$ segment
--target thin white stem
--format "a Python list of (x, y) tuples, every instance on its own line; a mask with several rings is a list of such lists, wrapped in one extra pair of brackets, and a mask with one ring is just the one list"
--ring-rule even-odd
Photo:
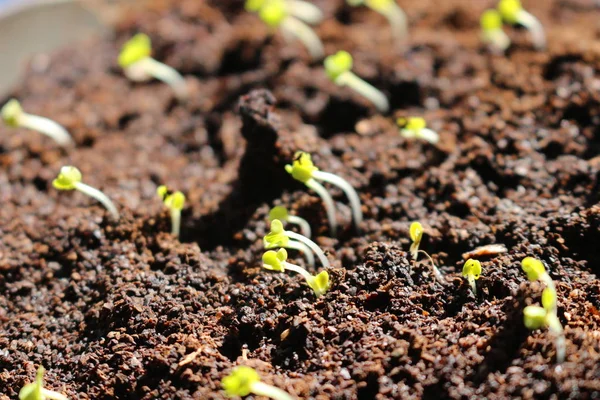
[(323, 186), (318, 182), (314, 179), (310, 179), (305, 183), (307, 187), (311, 189), (317, 193), (322, 200), (324, 204), (326, 212), (329, 222), (331, 235), (334, 237), (337, 235), (337, 224), (334, 201), (331, 196), (324, 186)]
[(180, 233), (181, 217), (181, 210), (179, 209), (174, 209), (174, 208), (170, 210), (172, 226), (172, 229), (171, 234), (177, 236), (175, 237), (179, 237)]
[(288, 262), (283, 262), (284, 268), (285, 270), (289, 270), (297, 273), (301, 275), (308, 282), (315, 278), (312, 275), (307, 271), (303, 268), (299, 266), (297, 266)]
[(342, 73), (337, 79), (335, 83), (341, 86), (348, 86), (373, 103), (380, 112), (385, 113), (389, 111), (389, 102), (386, 96), (379, 90), (350, 71)]
[(317, 256), (319, 258), (322, 265), (327, 268), (330, 268), (330, 264), (327, 258), (324, 253), (321, 249), (316, 243), (309, 239), (303, 236), (292, 231), (287, 231), (286, 229), (285, 233), (290, 239), (306, 244)]
[(549, 330), (555, 337), (556, 355), (556, 359), (557, 363), (561, 363), (565, 360), (566, 354), (566, 340), (563, 328), (557, 316), (551, 312), (549, 312), (546, 318)]
[(406, 38), (408, 35), (408, 20), (405, 12), (394, 2), (392, 2), (389, 7), (381, 11), (388, 20), (392, 30), (392, 32), (397, 41)]
[(286, 0), (286, 7), (289, 14), (309, 24), (314, 25), (318, 24), (322, 21), (324, 17), (322, 11), (316, 6), (306, 1), (300, 0)]
[(42, 393), (42, 397), (54, 400), (68, 400), (68, 398), (64, 395), (60, 393), (46, 389), (43, 388), (41, 389)]
[(119, 219), (119, 213), (116, 207), (112, 201), (103, 193), (97, 189), (83, 183), (79, 182), (75, 184), (75, 189), (95, 199), (101, 203), (111, 214), (114, 219), (117, 220)]
[(322, 42), (315, 32), (307, 25), (305, 23), (294, 17), (288, 15), (282, 22), (280, 26), (284, 30), (292, 34), (302, 42), (309, 52), (312, 58), (316, 60), (324, 57), (324, 50)]
[(171, 87), (179, 101), (185, 101), (188, 99), (189, 95), (187, 84), (184, 78), (178, 71), (173, 68), (150, 57), (147, 57), (137, 62), (126, 69), (127, 76), (131, 79), (137, 81), (142, 81), (147, 80), (147, 77), (150, 76), (165, 83)]
[(436, 266), (433, 260), (430, 255), (426, 252), (422, 250), (418, 250), (419, 253), (423, 253), (429, 260), (435, 277), (440, 283), (445, 283), (445, 280), (442, 274)]
[(283, 390), (259, 381), (253, 384), (252, 383), (251, 392), (259, 396), (265, 396), (275, 400), (294, 400), (294, 398)]
[(503, 52), (510, 46), (510, 39), (508, 35), (501, 29), (497, 29), (489, 31), (484, 31), (482, 34), (482, 40), (486, 43), (492, 45), (494, 49)]
[(302, 234), (310, 239), (311, 235), (311, 228), (308, 222), (304, 219), (300, 217), (292, 215), (288, 215), (287, 221), (290, 223), (295, 224), (299, 226)]
[(291, 249), (297, 250), (303, 253), (306, 258), (308, 264), (313, 268), (315, 267), (315, 262), (314, 255), (312, 251), (308, 246), (301, 242), (294, 240), (289, 240), (286, 246), (284, 247)]
[(468, 281), (474, 294), (477, 295), (476, 284), (474, 277), (470, 275), (468, 275), (467, 278)]
[(327, 172), (319, 171), (315, 171), (312, 178), (326, 182), (327, 182), (340, 188), (347, 196), (350, 202), (354, 222), (357, 232), (360, 232), (360, 225), (363, 220), (363, 215), (362, 213), (360, 199), (355, 189), (344, 179), (336, 175)]
[(546, 47), (546, 39), (544, 29), (540, 21), (534, 16), (525, 10), (520, 10), (517, 16), (517, 22), (522, 25), (529, 30), (532, 36), (533, 42), (536, 49), (541, 50)]
[(22, 127), (37, 131), (48, 136), (54, 140), (60, 145), (65, 147), (74, 145), (74, 142), (66, 129), (59, 124), (52, 120), (47, 118), (25, 113), (23, 113), (18, 117), (19, 125)]

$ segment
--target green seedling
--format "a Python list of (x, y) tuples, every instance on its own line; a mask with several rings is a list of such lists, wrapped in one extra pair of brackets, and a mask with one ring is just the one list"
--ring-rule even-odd
[(410, 248), (410, 253), (412, 258), (415, 263), (418, 261), (418, 257), (419, 253), (424, 254), (429, 260), (435, 277), (439, 282), (444, 283), (444, 277), (436, 266), (433, 260), (429, 254), (423, 250), (420, 250), (419, 248), (422, 238), (424, 232), (423, 227), (421, 223), (417, 221), (411, 224), (409, 230), (409, 234), (412, 241)]
[(556, 356), (557, 363), (561, 363), (565, 360), (566, 354), (566, 340), (563, 328), (557, 315), (557, 292), (554, 283), (546, 271), (545, 267), (541, 261), (531, 257), (526, 257), (522, 262), (522, 268), (527, 275), (528, 279), (533, 282), (538, 280), (545, 284), (546, 288), (543, 290), (541, 299), (543, 307), (535, 306), (527, 306), (524, 310), (524, 323), (527, 328), (531, 330), (546, 328), (555, 336)]
[(317, 181), (327, 182), (339, 188), (345, 193), (349, 200), (356, 230), (359, 232), (363, 217), (361, 207), (360, 199), (354, 188), (344, 179), (334, 174), (321, 171), (313, 164), (310, 154), (300, 151), (295, 154), (293, 164), (284, 166), (286, 170), (295, 179), (301, 182), (314, 191), (320, 196), (324, 203), (330, 226), (331, 234), (336, 237), (337, 231), (337, 223), (335, 213), (335, 206), (332, 198), (323, 185)]
[(276, 400), (293, 400), (293, 397), (284, 391), (273, 386), (261, 382), (258, 374), (253, 368), (246, 366), (238, 366), (232, 370), (232, 372), (227, 377), (223, 378), (221, 384), (227, 396), (232, 397), (239, 396), (243, 397), (252, 393), (258, 396), (264, 396)]
[(472, 259), (468, 259), (464, 264), (462, 272), (462, 276), (467, 278), (467, 280), (472, 289), (474, 294), (477, 295), (476, 284), (475, 280), (478, 280), (482, 272), (481, 263), (477, 260)]
[(183, 102), (187, 100), (189, 96), (188, 87), (183, 77), (175, 69), (156, 60), (151, 57), (151, 40), (146, 34), (139, 33), (124, 44), (118, 58), (118, 63), (123, 69), (126, 76), (131, 80), (137, 82), (144, 82), (153, 78), (161, 81), (167, 84), (171, 87), (179, 101)]
[[(285, 207), (277, 206), (271, 209), (269, 213), (269, 221), (272, 221), (276, 219), (298, 225), (303, 236), (310, 238), (311, 234), (310, 226), (307, 221), (300, 217), (290, 215)], [(307, 246), (304, 243), (293, 240), (289, 240), (285, 247), (289, 249), (293, 249), (301, 251), (305, 255), (308, 264), (313, 268), (315, 264), (314, 256), (312, 250)]]
[(510, 39), (502, 28), (502, 16), (497, 10), (489, 9), (483, 13), (480, 19), (480, 23), (482, 31), (482, 41), (496, 49), (503, 52), (510, 46)]
[(388, 112), (390, 107), (387, 97), (380, 91), (356, 75), (351, 71), (353, 64), (353, 59), (349, 52), (339, 50), (336, 54), (328, 56), (324, 62), (325, 71), (331, 80), (338, 86), (348, 86), (373, 103), (378, 110), (383, 113)]
[(59, 190), (77, 190), (99, 201), (110, 213), (115, 220), (119, 220), (119, 213), (116, 207), (110, 199), (103, 193), (97, 189), (94, 188), (81, 182), (82, 178), (81, 172), (75, 166), (63, 166), (57, 178), (53, 180), (53, 187)]
[[(285, 4), (288, 14), (312, 25), (316, 25), (323, 21), (324, 16), (322, 11), (315, 5), (309, 2), (301, 0), (285, 0)], [(258, 12), (264, 5), (266, 3), (272, 0), (247, 0), (245, 4), (246, 10), (250, 12)]]
[(69, 400), (66, 396), (60, 393), (50, 390), (44, 388), (43, 377), (45, 370), (41, 364), (37, 372), (36, 379), (34, 382), (26, 384), (19, 392), (19, 400), (43, 400), (47, 399), (58, 400)]
[(402, 39), (408, 37), (408, 19), (405, 13), (394, 0), (347, 0), (347, 3), (352, 6), (359, 6), (364, 5), (387, 18), (392, 29), (395, 39)]
[(546, 48), (546, 42), (545, 33), (542, 25), (539, 20), (523, 8), (520, 0), (500, 0), (498, 6), (498, 10), (504, 21), (512, 25), (518, 24), (528, 29), (532, 36), (533, 42), (536, 49), (540, 50)]
[[(325, 254), (316, 243), (300, 234), (290, 231), (285, 230), (281, 221), (275, 218), (271, 223), (271, 231), (263, 238), (264, 245), (266, 249), (272, 249), (277, 247), (290, 248), (310, 253), (311, 251), (315, 253), (324, 267), (330, 268), (330, 264)], [(308, 252), (304, 247), (297, 246), (296, 243), (302, 244), (308, 248)]]
[(185, 196), (182, 192), (178, 191), (174, 192), (169, 191), (165, 185), (162, 185), (157, 188), (157, 193), (163, 202), (166, 207), (170, 210), (172, 225), (172, 229), (171, 233), (177, 237), (179, 237), (180, 232), (181, 218), (181, 212), (183, 209), (185, 202)]
[(320, 297), (328, 291), (330, 287), (329, 273), (325, 269), (315, 276), (312, 275), (304, 269), (291, 263), (287, 262), (287, 251), (282, 248), (276, 252), (273, 250), (269, 250), (264, 253), (262, 258), (263, 264), (263, 268), (273, 271), (281, 272), (285, 272), (285, 270), (291, 270), (301, 275), (306, 281), (309, 286), (315, 293), (316, 297)]
[[(284, 0), (265, 0), (257, 7), (253, 3), (251, 8), (255, 8), (261, 20), (270, 27), (275, 28), (280, 28), (285, 36), (291, 36), (296, 38), (302, 42), (309, 52), (312, 58), (316, 60), (321, 59), (324, 55), (324, 50), (322, 42), (315, 32), (306, 24), (296, 17), (290, 11), (289, 4)], [(248, 10), (248, 3), (246, 3), (247, 7)]]
[(434, 145), (438, 143), (439, 139), (438, 133), (426, 127), (426, 122), (424, 118), (420, 117), (410, 117), (408, 118), (398, 118), (396, 122), (400, 128), (400, 132), (403, 137), (409, 139), (417, 139), (424, 140)]
[(3, 120), (6, 125), (10, 127), (19, 127), (33, 130), (48, 136), (54, 140), (60, 145), (65, 147), (74, 145), (72, 138), (65, 128), (54, 121), (47, 118), (34, 115), (24, 112), (18, 100), (12, 98), (4, 105), (0, 111)]

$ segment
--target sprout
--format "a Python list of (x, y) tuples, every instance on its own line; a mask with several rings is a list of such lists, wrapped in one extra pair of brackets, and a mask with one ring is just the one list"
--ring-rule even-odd
[(482, 272), (481, 263), (477, 260), (472, 259), (468, 259), (464, 264), (462, 272), (462, 277), (466, 277), (475, 295), (477, 294), (476, 285), (476, 280), (478, 280)]
[(563, 328), (557, 315), (557, 292), (554, 283), (546, 271), (545, 267), (541, 261), (531, 257), (526, 257), (522, 262), (522, 269), (527, 275), (528, 279), (532, 282), (538, 280), (544, 283), (547, 287), (543, 290), (541, 299), (543, 307), (535, 306), (529, 306), (524, 308), (524, 323), (527, 328), (531, 330), (547, 327), (555, 337), (556, 355), (557, 362), (560, 363), (564, 361), (566, 354), (566, 341)]
[(483, 42), (492, 46), (499, 51), (505, 51), (510, 45), (510, 39), (502, 29), (502, 17), (500, 13), (492, 8), (483, 13), (480, 19), (480, 23), (482, 31), (482, 38)]
[(285, 169), (295, 179), (303, 183), (309, 188), (313, 190), (320, 196), (324, 203), (330, 226), (331, 235), (336, 236), (337, 232), (337, 225), (335, 213), (335, 208), (333, 200), (325, 188), (317, 180), (327, 182), (338, 187), (345, 193), (349, 200), (356, 230), (360, 231), (360, 225), (363, 219), (360, 200), (359, 196), (353, 187), (344, 179), (334, 174), (320, 171), (312, 162), (310, 154), (300, 151), (295, 154), (292, 165), (286, 165)]
[(285, 207), (281, 206), (275, 206), (270, 210), (269, 215), (269, 220), (271, 221), (277, 219), (293, 224), (298, 225), (302, 234), (306, 237), (311, 238), (311, 229), (309, 223), (304, 219), (298, 216), (290, 215)]
[(286, 269), (293, 271), (301, 275), (306, 281), (309, 286), (315, 293), (316, 297), (320, 297), (328, 291), (330, 287), (329, 273), (325, 269), (315, 276), (312, 275), (304, 269), (291, 263), (287, 262), (287, 251), (282, 248), (276, 252), (272, 250), (269, 250), (264, 253), (262, 258), (263, 262), (263, 268), (273, 271), (281, 272), (285, 272)]
[(430, 255), (426, 252), (419, 249), (420, 243), (422, 239), (423, 232), (423, 228), (420, 222), (412, 222), (409, 229), (409, 233), (412, 243), (410, 249), (411, 256), (415, 263), (417, 262), (419, 253), (423, 253), (429, 260), (431, 264), (433, 273), (435, 277), (439, 282), (444, 283), (444, 277), (436, 266), (433, 260)]
[[(330, 264), (324, 253), (316, 243), (300, 234), (290, 231), (285, 230), (281, 221), (275, 218), (271, 223), (271, 230), (263, 239), (265, 248), (270, 249), (277, 247), (292, 248), (308, 253), (312, 250), (316, 254), (323, 266), (329, 268)], [(297, 245), (299, 243), (308, 247), (308, 251), (304, 248)]]
[(239, 396), (243, 397), (252, 393), (259, 396), (264, 396), (276, 400), (293, 400), (293, 397), (282, 390), (273, 386), (261, 382), (258, 374), (253, 368), (246, 366), (238, 366), (226, 377), (222, 379), (222, 386), (228, 397), (232, 397)]
[(99, 201), (111, 214), (115, 220), (119, 220), (119, 214), (117, 209), (113, 203), (105, 194), (98, 190), (81, 182), (82, 178), (81, 172), (75, 166), (63, 166), (57, 178), (53, 180), (53, 187), (59, 190), (77, 190)]
[(439, 139), (438, 133), (426, 127), (426, 122), (424, 118), (418, 117), (411, 117), (407, 118), (397, 118), (397, 124), (401, 129), (401, 135), (405, 138), (409, 139), (414, 138), (424, 140), (429, 142), (434, 145), (438, 143)]
[(43, 377), (45, 370), (41, 364), (38, 369), (35, 382), (29, 383), (22, 388), (19, 393), (19, 400), (43, 400), (47, 399), (58, 400), (68, 400), (68, 398), (62, 394), (51, 390), (45, 389), (43, 383)]
[(37, 131), (48, 136), (57, 142), (60, 146), (70, 146), (75, 144), (66, 129), (54, 121), (47, 118), (34, 115), (24, 112), (18, 100), (12, 98), (4, 105), (0, 111), (2, 119), (7, 126), (12, 127), (18, 127), (25, 128)]
[(338, 51), (336, 54), (328, 56), (323, 63), (327, 74), (334, 83), (340, 86), (348, 86), (373, 103), (379, 111), (384, 113), (389, 111), (389, 102), (385, 95), (380, 91), (356, 75), (351, 71), (353, 64), (353, 58), (347, 51)]
[(393, 33), (396, 39), (404, 39), (408, 34), (408, 20), (404, 11), (398, 6), (394, 0), (347, 0), (348, 4), (352, 6), (356, 6), (365, 5), (374, 11), (381, 14), (388, 19), (390, 25)]
[(289, 4), (286, 0), (248, 0), (246, 3), (246, 9), (252, 11), (257, 11), (259, 16), (264, 23), (271, 27), (278, 27), (282, 29), (283, 33), (298, 38), (305, 46), (313, 59), (321, 59), (324, 54), (323, 44), (317, 35), (310, 27), (300, 20), (301, 16), (294, 15), (294, 6)]
[(539, 50), (546, 48), (546, 40), (543, 27), (539, 20), (527, 11), (523, 9), (520, 0), (500, 0), (498, 6), (498, 10), (504, 20), (511, 25), (520, 24), (529, 30), (532, 35), (534, 46)]
[(151, 40), (146, 34), (139, 33), (124, 44), (118, 58), (118, 63), (124, 70), (126, 76), (133, 81), (138, 82), (143, 82), (154, 78), (168, 84), (173, 90), (177, 98), (181, 101), (186, 101), (189, 96), (188, 89), (185, 80), (175, 69), (156, 60), (151, 57)]
[(172, 232), (170, 232), (178, 238), (180, 233), (181, 217), (181, 212), (184, 206), (185, 202), (185, 196), (182, 192), (178, 191), (174, 192), (169, 191), (165, 185), (162, 185), (157, 188), (157, 193), (163, 202), (166, 207), (170, 210), (172, 225)]

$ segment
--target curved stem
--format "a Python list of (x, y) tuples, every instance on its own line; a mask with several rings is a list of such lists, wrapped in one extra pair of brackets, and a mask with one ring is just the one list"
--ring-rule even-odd
[(380, 91), (350, 71), (348, 71), (341, 74), (337, 79), (335, 83), (342, 86), (344, 85), (348, 86), (373, 103), (380, 112), (385, 113), (389, 111), (389, 102), (386, 96)]
[(388, 7), (381, 9), (374, 9), (384, 15), (388, 20), (392, 30), (394, 37), (398, 40), (406, 38), (408, 35), (408, 20), (405, 12), (393, 0)]
[(418, 250), (419, 253), (423, 253), (429, 260), (431, 264), (434, 275), (437, 280), (441, 283), (445, 283), (444, 277), (436, 266), (433, 260), (430, 255), (426, 252), (422, 250)]
[(555, 337), (556, 353), (556, 359), (557, 363), (561, 363), (565, 360), (566, 354), (566, 340), (563, 328), (556, 314), (550, 312), (547, 316), (547, 321), (548, 327)]
[(331, 235), (334, 237), (337, 235), (337, 224), (335, 212), (335, 207), (334, 202), (331, 196), (327, 190), (320, 183), (313, 179), (310, 179), (305, 183), (307, 187), (311, 189), (317, 193), (321, 198), (324, 204), (326, 212), (329, 222)]
[(171, 209), (170, 212), (171, 216), (172, 228), (171, 234), (177, 236), (175, 237), (179, 237), (180, 233), (181, 217), (181, 210), (179, 209)]
[(42, 388), (41, 390), (42, 392), (42, 397), (54, 400), (68, 400), (68, 398), (64, 395), (60, 393), (50, 390)]
[(510, 45), (510, 39), (506, 33), (501, 29), (498, 29), (490, 31), (484, 31), (482, 34), (482, 39), (484, 43), (491, 44), (497, 51), (504, 52)]
[(309, 239), (303, 236), (292, 231), (287, 231), (286, 229), (285, 233), (289, 238), (302, 243), (306, 244), (317, 256), (319, 258), (322, 265), (327, 268), (330, 268), (330, 264), (327, 258), (324, 253), (321, 249), (316, 243)]
[(252, 384), (251, 391), (255, 394), (259, 396), (265, 396), (275, 400), (294, 400), (294, 398), (283, 390), (259, 381)]
[(308, 264), (313, 268), (315, 267), (315, 261), (314, 256), (312, 251), (308, 246), (301, 242), (294, 240), (289, 240), (286, 246), (284, 247), (291, 249), (297, 250), (303, 253), (306, 258)]
[(309, 24), (314, 25), (319, 24), (323, 19), (323, 14), (321, 10), (316, 6), (306, 1), (300, 0), (286, 0), (286, 7), (289, 14)]
[(544, 29), (542, 25), (538, 19), (534, 16), (525, 10), (521, 10), (517, 16), (517, 22), (522, 25), (529, 30), (532, 36), (533, 42), (536, 49), (541, 50), (546, 47), (546, 41)]
[(189, 96), (186, 82), (182, 75), (177, 70), (150, 57), (140, 60), (137, 64), (142, 63), (143, 67), (147, 72), (148, 74), (161, 81), (169, 85), (173, 90), (179, 101), (186, 101)]
[(320, 39), (310, 27), (295, 17), (289, 16), (282, 21), (280, 26), (284, 30), (292, 34), (302, 42), (309, 52), (313, 59), (321, 59), (324, 55), (324, 50), (323, 45)]
[(314, 171), (313, 174), (314, 179), (324, 181), (336, 186), (344, 192), (350, 201), (356, 231), (360, 233), (360, 225), (363, 220), (360, 199), (354, 188), (344, 179), (336, 175), (321, 171)]
[(66, 129), (59, 124), (52, 120), (44, 117), (23, 113), (19, 118), (19, 125), (25, 128), (37, 131), (48, 136), (57, 142), (60, 146), (69, 146), (74, 145), (74, 142)]
[(285, 270), (289, 270), (297, 273), (301, 275), (308, 282), (312, 279), (314, 278), (310, 273), (303, 268), (299, 266), (290, 263), (286, 261), (287, 262), (283, 262), (284, 268)]
[(97, 189), (83, 183), (79, 182), (75, 184), (75, 189), (95, 199), (101, 203), (111, 214), (114, 219), (117, 220), (119, 219), (119, 213), (116, 207), (112, 201), (103, 193)]
[(477, 296), (476, 283), (474, 278), (472, 275), (468, 275), (467, 278), (468, 281), (475, 296), (476, 294)]
[(308, 222), (304, 219), (300, 217), (292, 215), (288, 215), (287, 221), (290, 223), (298, 225), (300, 228), (302, 235), (309, 238), (311, 237), (311, 228)]

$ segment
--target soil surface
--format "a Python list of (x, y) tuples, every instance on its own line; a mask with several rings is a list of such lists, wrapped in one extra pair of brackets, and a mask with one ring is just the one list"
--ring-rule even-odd
[[(242, 1), (171, 0), (132, 9), (116, 27), (117, 35), (31, 59), (23, 81), (10, 96), (20, 98), (25, 110), (57, 120), (73, 134), (77, 147), (62, 151), (52, 140), (30, 131), (0, 127), (0, 399), (13, 399), (42, 363), (46, 368), (46, 386), (76, 399), (223, 399), (220, 382), (237, 364), (255, 366), (263, 379), (302, 399), (483, 398), (598, 398), (600, 389), (600, 264), (597, 257), (600, 238), (600, 10), (595, 0), (524, 1), (526, 8), (541, 19), (547, 31), (549, 50), (534, 52), (525, 29), (506, 28), (514, 43), (506, 55), (492, 55), (479, 41), (478, 16), (495, 1), (449, 0), (399, 1), (409, 16), (412, 32), (406, 44), (394, 44), (384, 18), (364, 8), (351, 9), (341, 0), (317, 1), (328, 17), (317, 29), (328, 54), (344, 48), (355, 56), (354, 71), (387, 93), (394, 111), (382, 117), (365, 99), (328, 81), (320, 62), (312, 62), (302, 46), (274, 34), (254, 15), (244, 12)], [(267, 212), (273, 204), (283, 204), (309, 221), (331, 263), (332, 289), (318, 300), (298, 275), (261, 270), (262, 237), (268, 229)], [(299, 148), (311, 153), (317, 167), (344, 177), (359, 191), (365, 216), (360, 235), (353, 230), (346, 197), (334, 189), (342, 231), (332, 239), (320, 198), (292, 179), (282, 168)], [(185, 74), (193, 97), (187, 104), (177, 104), (168, 86), (157, 82), (135, 84), (126, 80), (116, 61), (121, 44), (139, 30), (152, 37), (155, 57)], [(528, 282), (519, 262), (527, 255), (542, 258), (558, 288), (558, 311), (567, 339), (567, 361), (557, 366), (553, 337), (545, 330), (528, 332), (523, 325), (522, 307), (539, 303), (542, 285)], [(77, 165), (86, 183), (99, 188), (115, 201), (123, 216), (116, 224), (98, 203), (76, 192), (59, 192), (50, 185), (62, 165)], [(464, 252), (494, 242), (506, 245), (509, 252), (480, 258), (483, 268), (476, 297), (461, 274)], [(154, 192), (161, 183), (187, 194), (180, 241), (170, 235), (170, 216)], [(426, 263), (413, 265), (409, 255), (408, 226), (419, 219), (426, 231), (421, 248), (430, 253), (445, 276), (446, 283), (435, 282)], [(438, 147), (400, 137), (395, 117), (421, 115), (442, 136)], [(291, 261), (303, 266), (303, 257), (291, 251)]]

